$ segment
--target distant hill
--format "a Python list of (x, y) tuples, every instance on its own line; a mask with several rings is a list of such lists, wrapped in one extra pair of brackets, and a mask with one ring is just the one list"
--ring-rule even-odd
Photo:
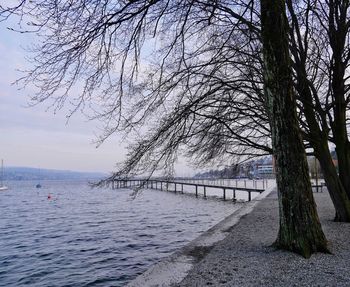
[(41, 169), (37, 168), (21, 167), (4, 167), (4, 180), (77, 180), (81, 179), (94, 180), (106, 177), (106, 174), (102, 173), (92, 172), (81, 172), (65, 170)]

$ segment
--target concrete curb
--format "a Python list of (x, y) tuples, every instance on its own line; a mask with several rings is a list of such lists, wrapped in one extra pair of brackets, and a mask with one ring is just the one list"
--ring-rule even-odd
[(232, 227), (238, 223), (241, 217), (252, 212), (257, 203), (269, 195), (274, 190), (273, 186), (262, 193), (251, 201), (244, 204), (237, 210), (220, 222), (180, 249), (173, 254), (154, 265), (125, 286), (130, 287), (150, 287), (163, 286), (161, 287), (176, 285), (182, 281), (197, 262), (201, 260), (211, 249), (216, 243), (224, 239), (229, 233)]

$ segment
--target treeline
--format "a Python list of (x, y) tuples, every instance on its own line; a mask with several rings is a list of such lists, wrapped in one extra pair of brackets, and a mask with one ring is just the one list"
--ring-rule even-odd
[(206, 172), (198, 173), (194, 175), (194, 178), (236, 178), (239, 174), (239, 166), (237, 165), (235, 165), (231, 167), (226, 167), (222, 169), (214, 170), (210, 170)]

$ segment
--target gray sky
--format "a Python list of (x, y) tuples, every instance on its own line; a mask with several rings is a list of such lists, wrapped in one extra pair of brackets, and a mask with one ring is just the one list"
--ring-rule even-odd
[[(67, 124), (65, 111), (60, 111), (55, 114), (52, 110), (48, 110), (48, 103), (33, 107), (28, 107), (29, 96), (34, 92), (29, 89), (19, 90), (18, 86), (11, 84), (17, 79), (21, 77), (21, 73), (16, 70), (24, 70), (28, 63), (25, 59), (26, 53), (24, 48), (29, 46), (34, 40), (31, 35), (17, 33), (7, 30), (5, 23), (0, 23), (0, 69), (1, 73), (0, 80), (0, 158), (4, 159), (6, 166), (21, 166), (86, 171), (94, 171), (109, 172), (115, 170), (115, 164), (125, 159), (125, 145), (119, 139), (118, 134), (111, 138), (97, 149), (93, 142), (99, 133), (99, 122), (88, 121), (82, 114), (75, 113)], [(193, 173), (193, 169), (184, 164), (177, 164), (177, 176), (188, 176)]]
[(43, 105), (27, 108), (28, 96), (33, 91), (27, 90), (20, 90), (14, 85), (10, 85), (22, 75), (15, 69), (24, 69), (27, 64), (24, 51), (22, 47), (26, 47), (32, 40), (30, 36), (16, 33), (7, 30), (5, 25), (0, 23), (0, 69), (1, 73), (0, 80), (0, 158), (4, 158), (6, 166), (23, 166), (86, 171), (99, 171), (108, 172), (114, 170), (115, 162), (123, 160), (125, 152), (117, 137), (112, 138), (97, 149), (93, 143), (98, 132), (98, 122), (89, 122), (80, 114), (75, 114), (66, 125), (65, 111), (58, 112), (55, 116), (52, 110), (47, 111), (47, 105)]

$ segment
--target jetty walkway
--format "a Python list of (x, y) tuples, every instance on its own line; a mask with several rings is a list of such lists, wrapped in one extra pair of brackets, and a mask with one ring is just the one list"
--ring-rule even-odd
[[(255, 197), (251, 194), (261, 194), (268, 186), (268, 180), (264, 179), (260, 180), (241, 180), (219, 179), (176, 179), (171, 181), (162, 179), (115, 179), (112, 183), (112, 189), (131, 188), (144, 188), (171, 192), (192, 194), (199, 197), (205, 198), (212, 197), (220, 198), (224, 200), (230, 200), (234, 201), (239, 200), (250, 201)], [(259, 185), (263, 188), (258, 188)]]

